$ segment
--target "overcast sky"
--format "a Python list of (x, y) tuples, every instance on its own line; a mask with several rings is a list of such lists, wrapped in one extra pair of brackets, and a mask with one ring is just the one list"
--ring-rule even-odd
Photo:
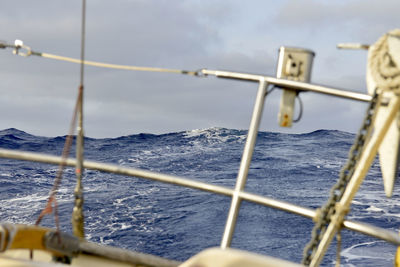
[[(336, 50), (336, 44), (342, 42), (357, 42), (371, 44), (387, 31), (400, 27), (400, 0), (373, 0), (320, 1), (306, 0), (262, 1), (196, 0), (192, 1), (152, 0), (87, 0), (86, 59), (111, 63), (195, 70), (200, 68), (217, 69), (276, 75), (278, 48), (283, 45), (308, 48), (315, 52), (311, 82), (366, 93), (365, 78), (366, 52)], [(258, 84), (220, 79), (214, 77), (198, 78), (172, 74), (133, 72), (85, 67), (85, 134), (91, 137), (111, 137), (140, 133), (163, 133), (213, 127), (248, 129)], [(14, 55), (8, 50), (0, 50), (0, 111), (2, 115), (0, 129), (14, 127), (37, 135), (54, 136), (67, 134), (79, 82), (79, 65), (35, 57), (23, 58)], [(32, 50), (79, 58), (81, 1), (77, 0), (20, 0), (16, 1), (2, 1), (0, 12), (0, 39), (11, 43), (16, 39), (22, 39)], [(301, 93), (304, 106), (303, 119), (289, 130), (277, 127), (278, 108), (281, 91), (276, 89), (268, 98), (260, 130), (299, 133), (322, 129), (336, 129), (351, 132), (358, 131), (367, 104), (309, 93)]]

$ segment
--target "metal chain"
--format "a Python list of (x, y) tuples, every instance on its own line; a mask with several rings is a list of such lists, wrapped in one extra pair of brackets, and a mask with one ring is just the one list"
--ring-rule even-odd
[(312, 259), (323, 236), (330, 222), (332, 217), (335, 213), (335, 204), (340, 201), (351, 178), (355, 170), (356, 166), (364, 148), (367, 139), (371, 131), (372, 121), (378, 99), (378, 95), (376, 91), (375, 92), (367, 110), (365, 118), (354, 143), (350, 149), (347, 161), (345, 165), (340, 172), (339, 178), (336, 184), (332, 188), (330, 192), (330, 196), (326, 204), (318, 210), (315, 225), (312, 231), (311, 240), (304, 248), (302, 264), (307, 266), (311, 263)]

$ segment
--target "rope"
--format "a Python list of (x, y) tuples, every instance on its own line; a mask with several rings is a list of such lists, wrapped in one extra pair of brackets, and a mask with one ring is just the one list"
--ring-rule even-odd
[[(400, 89), (400, 68), (393, 59), (388, 42), (389, 37), (395, 37), (400, 38), (400, 28), (395, 30), (391, 31), (380, 38), (374, 45), (370, 47), (368, 57), (368, 66), (370, 73), (378, 88), (383, 90), (387, 90)], [(397, 59), (398, 62), (400, 59)]]
[(53, 212), (53, 208), (52, 205), (54, 205), (54, 213), (57, 232), (59, 232), (59, 225), (58, 208), (56, 198), (56, 194), (61, 183), (63, 171), (66, 165), (66, 163), (72, 143), (73, 139), (73, 134), (76, 123), (77, 112), (78, 106), (78, 102), (77, 100), (75, 107), (72, 119), (70, 125), (69, 134), (66, 139), (63, 149), (62, 156), (62, 161), (58, 168), (58, 169), (54, 183), (49, 195), (49, 197), (45, 208), (43, 209), (35, 223), (35, 225), (39, 225), (41, 221), (44, 216)]

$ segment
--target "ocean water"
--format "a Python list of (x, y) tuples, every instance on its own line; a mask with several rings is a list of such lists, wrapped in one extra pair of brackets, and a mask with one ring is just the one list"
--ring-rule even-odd
[[(181, 261), (206, 248), (219, 245), (222, 235), (230, 203), (229, 197), (204, 192), (146, 180), (86, 170), (84, 177), (86, 238), (92, 241), (157, 255)], [(233, 188), (246, 136), (246, 131), (221, 128), (211, 128), (158, 135), (150, 134), (141, 134), (104, 139), (86, 138), (85, 143), (85, 155), (87, 159), (176, 175)], [(317, 208), (327, 201), (330, 187), (334, 185), (355, 136), (345, 132), (329, 130), (319, 130), (305, 134), (290, 134), (263, 132), (259, 133), (246, 187), (246, 191), (264, 195), (307, 207)], [(301, 261), (303, 248), (309, 240), (313, 223), (308, 219), (243, 201), (240, 212), (232, 247), (278, 257), (297, 262)], [(57, 170), (57, 166), (4, 159), (0, 159), (0, 220), (6, 222), (33, 224), (45, 204)], [(354, 201), (348, 218), (397, 231), (400, 225), (399, 189), (395, 188), (394, 196), (390, 199), (385, 198), (378, 164), (375, 162)], [(371, 237), (342, 230), (342, 266), (392, 266), (396, 247)], [(60, 155), (66, 136), (50, 138), (31, 135), (16, 129), (0, 130), (0, 147)], [(61, 229), (71, 233), (70, 219), (73, 203), (73, 191), (75, 184), (74, 169), (66, 168), (57, 198), (59, 206)], [(335, 262), (336, 247), (333, 241), (322, 266), (333, 266)], [(54, 226), (53, 216), (47, 216), (41, 224), (45, 226)]]

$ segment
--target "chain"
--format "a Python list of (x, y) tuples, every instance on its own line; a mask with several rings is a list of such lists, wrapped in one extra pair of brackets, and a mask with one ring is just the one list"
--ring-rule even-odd
[(364, 148), (365, 143), (369, 136), (372, 128), (372, 121), (378, 99), (378, 95), (376, 91), (375, 92), (367, 110), (365, 118), (354, 143), (350, 149), (347, 161), (345, 165), (340, 172), (339, 178), (336, 184), (332, 188), (330, 192), (330, 196), (326, 204), (317, 211), (316, 222), (314, 228), (313, 228), (310, 242), (304, 248), (302, 264), (308, 266), (310, 263), (325, 232), (330, 222), (332, 217), (335, 213), (335, 204), (340, 201), (351, 178), (355, 170), (356, 166)]

